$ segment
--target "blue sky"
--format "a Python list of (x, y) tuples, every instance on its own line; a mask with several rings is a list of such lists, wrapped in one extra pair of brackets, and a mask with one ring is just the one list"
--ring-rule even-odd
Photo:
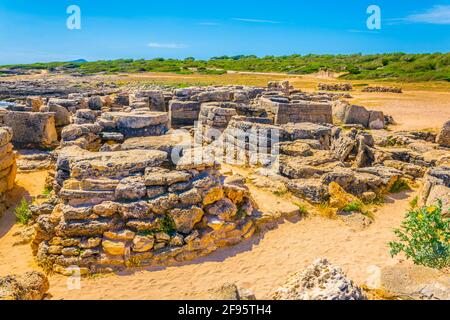
[[(164, 1), (110, 0), (0, 0), (0, 64), (46, 61), (65, 61), (83, 58), (89, 60), (126, 58), (153, 58), (157, 57), (178, 58), (190, 57), (205, 58), (220, 55), (255, 54), (259, 56), (274, 55), (320, 53), (335, 53), (432, 52), (450, 52), (450, 0), (348, 0), (334, 1), (328, 0), (238, 1), (188, 1), (168, 0)], [(371, 31), (366, 27), (367, 7), (374, 4), (381, 8), (382, 20), (382, 30)], [(81, 10), (81, 30), (69, 30), (66, 26), (67, 15), (66, 10), (69, 5), (78, 5)]]

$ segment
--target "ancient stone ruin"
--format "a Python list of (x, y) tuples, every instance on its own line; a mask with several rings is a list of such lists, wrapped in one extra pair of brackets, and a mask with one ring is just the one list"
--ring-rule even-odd
[[(221, 164), (254, 169), (255, 173), (311, 205), (326, 204), (341, 216), (346, 203), (359, 201), (370, 202), (385, 194), (402, 179), (413, 181), (425, 178), (430, 183), (423, 193), (423, 202), (429, 202), (449, 187), (445, 174), (446, 159), (434, 156), (439, 146), (446, 147), (447, 125), (439, 136), (422, 133), (397, 133), (386, 136), (366, 129), (382, 129), (390, 124), (384, 113), (347, 103), (349, 96), (341, 93), (303, 92), (294, 88), (287, 82), (271, 82), (267, 87), (233, 86), (174, 88), (151, 86), (130, 87), (98, 86), (66, 91), (57, 89), (52, 97), (48, 92), (56, 83), (44, 84), (26, 96), (21, 81), (18, 88), (11, 88), (8, 103), (2, 109), (0, 119), (5, 128), (0, 129), (1, 147), (2, 195), (13, 187), (16, 168), (13, 146), (19, 149), (21, 170), (49, 169), (48, 186), (53, 191), (47, 201), (31, 206), (35, 228), (32, 247), (38, 262), (43, 268), (67, 275), (107, 272), (125, 268), (173, 265), (207, 255), (220, 248), (237, 244), (250, 238), (259, 229), (281, 217), (260, 212), (243, 177), (223, 172)], [(357, 290), (349, 285), (349, 292), (339, 298), (359, 298)], [(365, 225), (371, 224), (364, 215), (353, 213)]]
[(395, 93), (401, 94), (403, 92), (402, 88), (394, 87), (390, 87), (372, 86), (367, 86), (361, 91), (364, 92), (368, 92)]
[(7, 192), (12, 190), (14, 186), (15, 182), (16, 175), (17, 169), (16, 158), (16, 154), (13, 149), (14, 148), (11, 142), (13, 135), (11, 128), (5, 127), (0, 127), (0, 217), (6, 209), (6, 196)]
[(229, 179), (222, 181), (215, 163), (190, 164), (181, 162), (177, 167), (170, 161), (166, 152), (153, 150), (141, 150), (110, 152), (95, 152), (83, 151), (74, 146), (61, 151), (58, 160), (56, 182), (59, 199), (51, 214), (39, 216), (37, 220), (37, 232), (33, 245), (36, 249), (39, 263), (63, 274), (71, 274), (70, 266), (80, 266), (84, 272), (100, 272), (112, 267), (155, 265), (168, 265), (196, 258), (210, 253), (219, 248), (235, 244), (251, 237), (255, 230), (253, 219), (253, 203), (245, 186), (241, 181)]
[(351, 84), (347, 83), (330, 84), (326, 83), (319, 83), (318, 86), (318, 90), (327, 91), (351, 91), (353, 90), (353, 86)]

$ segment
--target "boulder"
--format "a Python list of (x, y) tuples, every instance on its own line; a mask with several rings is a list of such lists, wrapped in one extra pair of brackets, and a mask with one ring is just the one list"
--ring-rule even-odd
[[(351, 105), (347, 103), (338, 101), (334, 106), (333, 111), (334, 115), (341, 123), (346, 124), (358, 124), (363, 125), (366, 129), (369, 125), (370, 113), (366, 108), (359, 106), (355, 105)], [(384, 118), (383, 121), (384, 124)]]
[(13, 129), (14, 134), (11, 142), (20, 146), (25, 146), (41, 148), (54, 147), (58, 142), (58, 138), (55, 123), (55, 117), (54, 113), (28, 112), (6, 112), (3, 116), (3, 124)]
[(103, 102), (100, 96), (93, 96), (88, 99), (88, 105), (89, 109), (94, 110), (102, 110), (103, 104)]

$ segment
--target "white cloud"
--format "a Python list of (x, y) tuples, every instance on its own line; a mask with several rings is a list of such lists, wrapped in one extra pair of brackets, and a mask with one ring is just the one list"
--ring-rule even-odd
[(401, 19), (397, 19), (397, 20), (406, 22), (415, 23), (439, 24), (450, 24), (450, 5), (436, 5), (431, 8), (421, 13), (413, 14)]
[(151, 48), (164, 49), (181, 49), (186, 48), (188, 47), (184, 44), (172, 43), (163, 43), (152, 42), (147, 44), (147, 46)]
[(257, 19), (239, 18), (233, 18), (233, 20), (237, 21), (253, 23), (258, 23), (275, 24), (279, 24), (282, 22), (270, 20)]

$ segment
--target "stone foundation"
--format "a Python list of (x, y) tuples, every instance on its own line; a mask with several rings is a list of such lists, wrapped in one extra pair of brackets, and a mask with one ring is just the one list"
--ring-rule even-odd
[(273, 116), (275, 125), (281, 125), (289, 123), (307, 122), (314, 123), (333, 123), (332, 114), (332, 109), (331, 104), (304, 100), (305, 101), (292, 101), (281, 99), (264, 97), (260, 99), (260, 104), (269, 114)]
[(236, 244), (252, 236), (255, 231), (253, 219), (253, 203), (243, 182), (237, 180), (223, 181), (214, 165), (200, 165), (186, 162), (180, 167), (174, 168), (167, 164), (168, 155), (164, 152), (152, 150), (134, 150), (130, 152), (94, 153), (72, 148), (59, 156), (56, 181), (62, 187), (58, 194), (60, 201), (51, 214), (40, 215), (37, 220), (36, 235), (33, 242), (39, 264), (62, 274), (71, 275), (71, 266), (80, 266), (82, 273), (107, 271), (128, 267), (169, 265), (194, 259), (212, 252), (219, 248)]
[(14, 186), (17, 171), (16, 156), (15, 152), (13, 150), (13, 146), (11, 142), (13, 135), (11, 128), (5, 127), (0, 127), (0, 217), (6, 208), (5, 197), (7, 192), (12, 190)]

